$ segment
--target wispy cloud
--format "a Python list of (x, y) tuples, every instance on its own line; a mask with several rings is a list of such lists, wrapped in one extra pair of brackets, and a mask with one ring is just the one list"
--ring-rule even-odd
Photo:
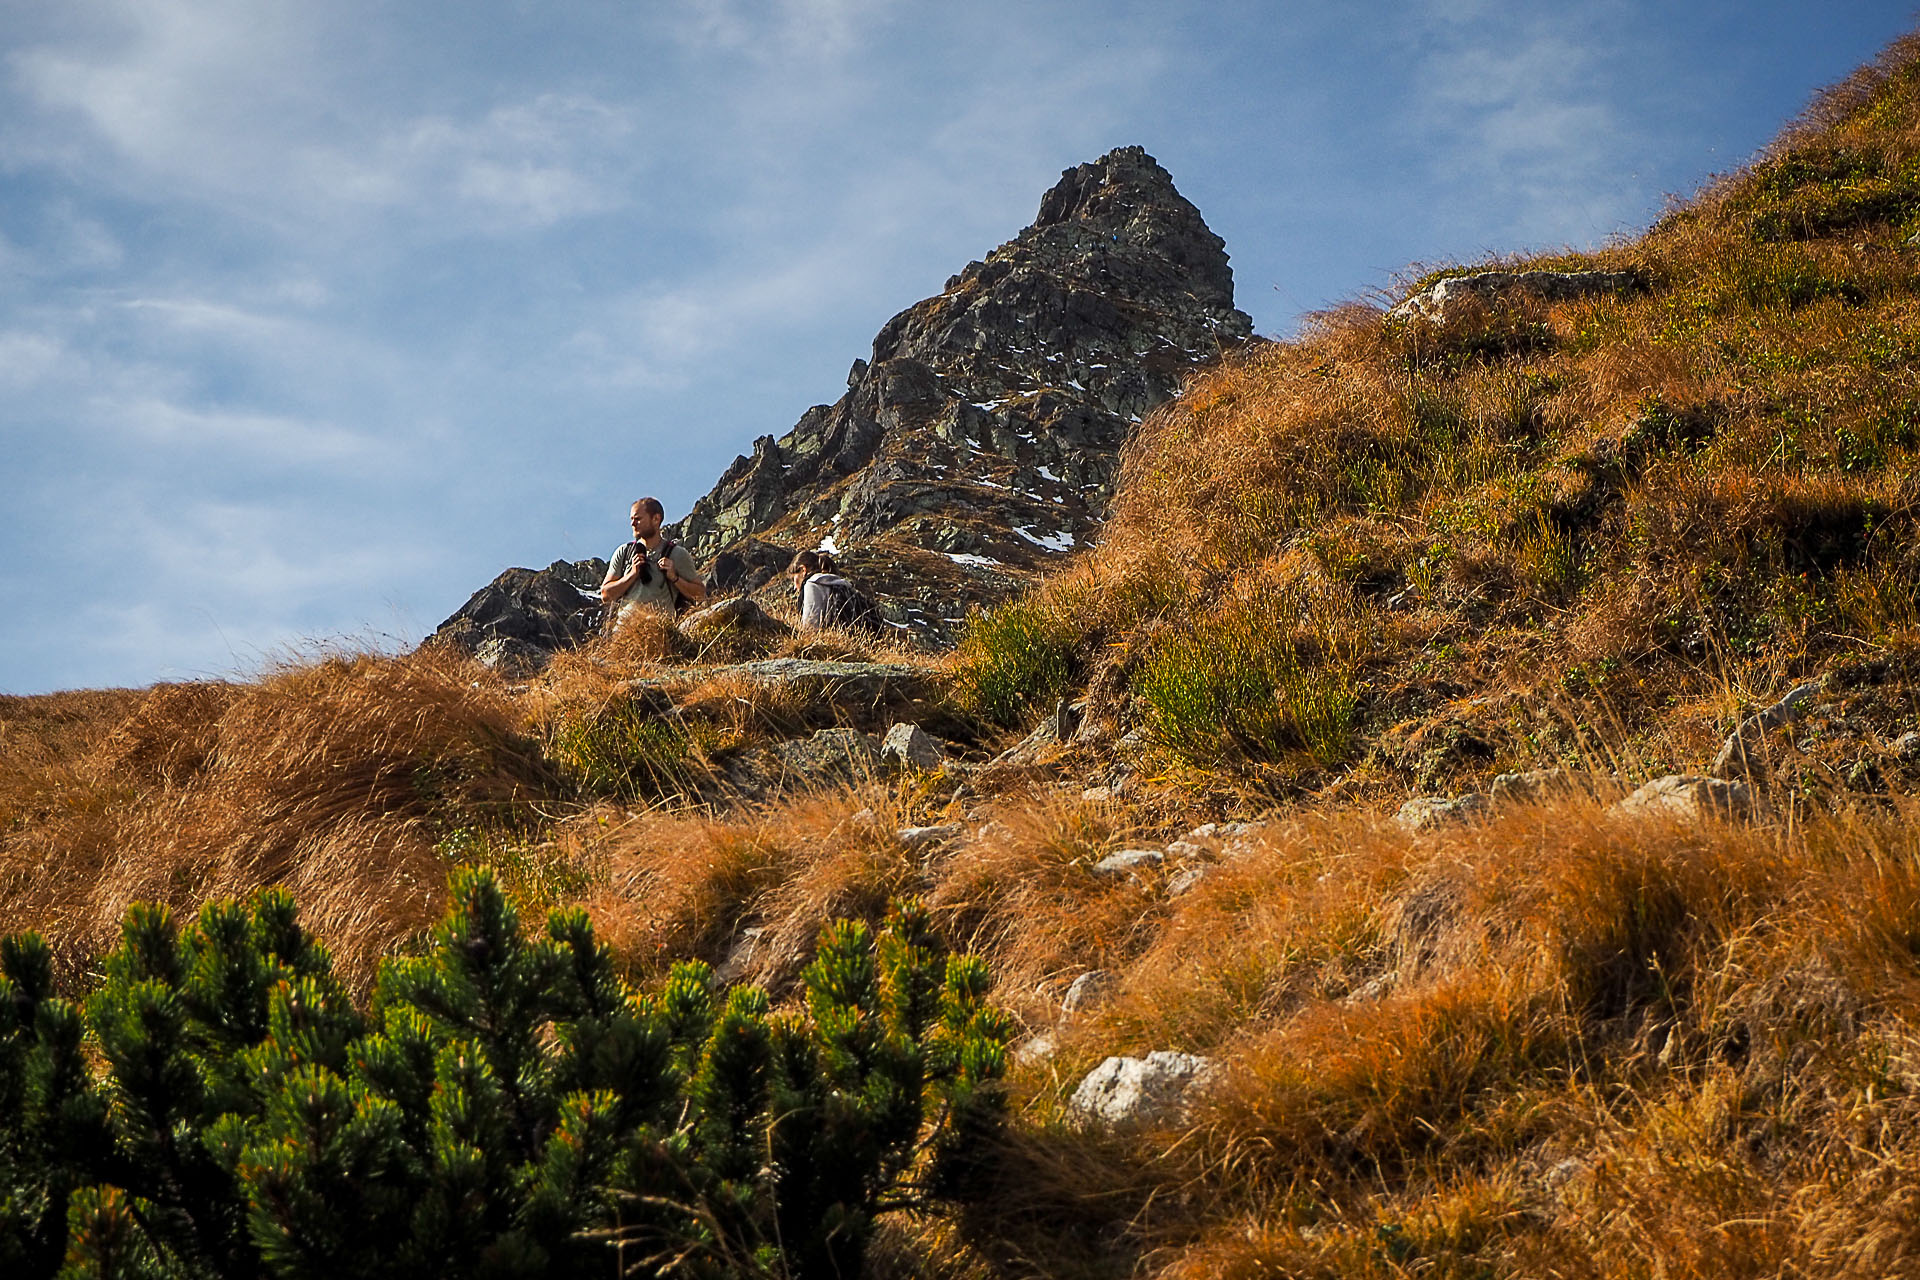
[(744, 53), (762, 61), (789, 60), (835, 60), (846, 57), (874, 36), (878, 27), (902, 5), (896, 0), (692, 0), (682, 6), (673, 24), (677, 35), (686, 43)]
[(365, 146), (322, 145), (307, 150), (295, 160), (295, 183), (314, 198), (416, 212), (463, 212), (462, 223), (497, 232), (543, 227), (574, 217), (605, 212), (626, 202), (624, 185), (632, 179), (635, 161), (626, 144), (636, 130), (633, 109), (578, 96), (544, 95), (500, 107), (470, 121), (435, 115), (409, 120)]
[(1622, 183), (1643, 140), (1618, 110), (1618, 79), (1600, 73), (1621, 53), (1607, 18), (1615, 4), (1548, 16), (1517, 0), (1427, 0), (1414, 27), (1413, 126), (1428, 143), (1434, 178), (1455, 192), (1490, 244), (1519, 233), (1537, 242), (1556, 239), (1591, 243), (1639, 214), (1645, 194)]
[(195, 450), (217, 455), (229, 466), (244, 456), (285, 468), (325, 465), (365, 464), (390, 451), (380, 441), (328, 422), (307, 420), (287, 415), (195, 408), (155, 398), (99, 405), (100, 418), (127, 435), (152, 445), (177, 450)]
[[(157, 182), (185, 198), (234, 207), (284, 223), (333, 221), (354, 210), (410, 213), (451, 233), (515, 231), (619, 207), (633, 174), (628, 144), (636, 126), (632, 107), (576, 93), (503, 94), (474, 111), (407, 113), (397, 102), (356, 95), (346, 83), (348, 68), (325, 55), (341, 36), (327, 27), (327, 10), (272, 0), (75, 0), (76, 10), (92, 18), (46, 43), (15, 51), (7, 61), (15, 87), (32, 107), (52, 118), (78, 121), (84, 132), (62, 150), (62, 167), (90, 169), (96, 181), (152, 194)], [(46, 131), (29, 140), (16, 129), (6, 148), (15, 163), (46, 157)]]
[(69, 363), (69, 354), (60, 342), (42, 333), (11, 331), (0, 333), (0, 387), (18, 392), (43, 382)]

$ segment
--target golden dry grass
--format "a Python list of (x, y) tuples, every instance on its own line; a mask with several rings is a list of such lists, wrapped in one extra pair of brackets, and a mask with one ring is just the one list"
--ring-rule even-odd
[[(1146, 1257), (1161, 1275), (1894, 1275), (1914, 1266), (1916, 1036), (1919, 848), (1909, 814), (1827, 817), (1803, 827), (1688, 825), (1622, 819), (1584, 797), (1513, 809), (1485, 823), (1416, 838), (1357, 814), (1276, 821), (1163, 913), (1164, 922), (1102, 1010), (1062, 1024), (1055, 1058), (1027, 1063), (1018, 1080), (1035, 1126), (1014, 1138), (1021, 1191), (987, 1229), (1044, 1250), (1031, 1218), (1090, 1213), (1113, 1258)], [(1223, 1073), (1186, 1118), (1107, 1143), (1049, 1121), (1082, 1072), (1104, 1054), (1168, 1047), (1208, 1052)]]
[(552, 773), (499, 691), (475, 666), (441, 653), (425, 651), (407, 658), (341, 657), (286, 668), (247, 685), (157, 685), (80, 759), (25, 768), (12, 788), (19, 814), (0, 839), (0, 929), (38, 928), (54, 940), (63, 962), (76, 967), (105, 949), (128, 903), (154, 899), (188, 912), (209, 898), (243, 896), (264, 885), (285, 884), (299, 895), (307, 921), (328, 939), (348, 976), (364, 982), (378, 958), (436, 917), (447, 869), (433, 848), (447, 829), (464, 822), (503, 820), (551, 785)]

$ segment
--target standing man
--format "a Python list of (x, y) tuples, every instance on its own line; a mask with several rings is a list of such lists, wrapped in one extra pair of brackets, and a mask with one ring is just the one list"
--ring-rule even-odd
[(617, 625), (628, 620), (637, 608), (654, 608), (671, 617), (683, 600), (694, 603), (705, 599), (707, 590), (691, 555), (678, 544), (661, 536), (664, 509), (656, 499), (648, 496), (632, 503), (629, 520), (634, 539), (618, 547), (599, 591), (603, 604)]

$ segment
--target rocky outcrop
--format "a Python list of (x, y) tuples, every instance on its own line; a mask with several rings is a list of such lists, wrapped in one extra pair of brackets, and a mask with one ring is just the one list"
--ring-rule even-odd
[(968, 603), (995, 600), (1041, 564), (1090, 543), (1113, 495), (1120, 447), (1139, 418), (1176, 394), (1186, 373), (1251, 336), (1251, 320), (1233, 306), (1233, 282), (1224, 245), (1146, 151), (1130, 146), (1068, 171), (1043, 198), (1034, 225), (949, 280), (944, 291), (894, 316), (875, 337), (870, 358), (854, 361), (842, 399), (809, 409), (786, 436), (758, 438), (683, 521), (677, 534), (697, 556), (749, 589), (774, 581), (784, 549), (830, 545), (895, 621), (937, 639), (948, 634)]
[[(702, 678), (715, 679), (737, 674), (765, 686), (778, 687), (798, 701), (826, 706), (876, 706), (886, 702), (922, 696), (931, 690), (929, 671), (909, 664), (852, 662), (791, 658), (774, 658), (702, 670)], [(645, 678), (635, 684), (658, 684), (664, 681)]]
[(1487, 271), (1442, 279), (1406, 299), (1388, 313), (1390, 318), (1401, 320), (1419, 319), (1435, 324), (1446, 324), (1464, 305), (1484, 307), (1526, 294), (1546, 302), (1566, 302), (1603, 294), (1632, 291), (1646, 287), (1644, 278), (1629, 271)]
[(817, 730), (811, 737), (781, 741), (742, 755), (727, 763), (726, 782), (740, 794), (764, 796), (780, 792), (839, 787), (871, 780), (879, 771), (879, 747), (874, 737), (852, 728)]
[(548, 654), (579, 643), (597, 629), (601, 607), (597, 589), (606, 572), (606, 562), (597, 558), (575, 562), (557, 561), (544, 570), (508, 568), (435, 629), (429, 640), (455, 646), (470, 654), (509, 661), (518, 667), (538, 666), (536, 651)]

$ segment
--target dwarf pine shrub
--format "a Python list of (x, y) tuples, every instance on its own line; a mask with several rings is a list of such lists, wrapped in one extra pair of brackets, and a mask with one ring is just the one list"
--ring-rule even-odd
[(32, 933), (0, 943), (0, 1270), (9, 1277), (534, 1277), (633, 1272), (695, 1276), (858, 1276), (876, 1217), (968, 1191), (999, 1115), (1009, 1020), (985, 1004), (985, 968), (973, 957), (942, 957), (918, 904), (897, 904), (878, 939), (859, 923), (830, 925), (806, 977), (807, 1014), (776, 1016), (757, 988), (718, 993), (705, 964), (682, 963), (657, 992), (629, 990), (579, 909), (552, 912), (543, 936), (529, 938), (490, 873), (457, 871), (451, 908), (422, 955), (385, 966), (368, 1011), (354, 1008), (283, 891), (208, 907), (183, 931), (160, 906), (133, 907), (99, 990), (79, 1004), (54, 995), (49, 949)]

